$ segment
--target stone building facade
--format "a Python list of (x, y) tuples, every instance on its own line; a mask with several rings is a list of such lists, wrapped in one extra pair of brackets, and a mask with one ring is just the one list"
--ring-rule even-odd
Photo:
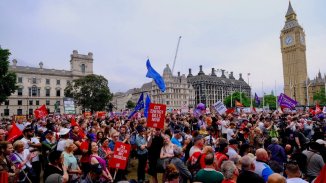
[(218, 101), (224, 101), (224, 97), (225, 98), (235, 92), (240, 92), (245, 93), (247, 97), (251, 97), (251, 87), (243, 80), (241, 72), (239, 75), (239, 79), (235, 79), (232, 71), (227, 78), (224, 70), (221, 70), (221, 76), (217, 76), (213, 67), (212, 72), (208, 75), (205, 74), (201, 65), (198, 73), (196, 76), (192, 75), (192, 71), (193, 70), (189, 69), (189, 73), (187, 77), (188, 83), (192, 85), (195, 91), (195, 102), (196, 104), (200, 103), (204, 103), (208, 108)]
[(0, 107), (0, 114), (4, 117), (15, 115), (32, 115), (34, 110), (45, 103), (50, 112), (54, 112), (55, 104), (58, 104), (58, 108), (56, 112), (63, 113), (64, 111), (63, 102), (64, 94), (64, 90), (67, 85), (67, 83), (73, 80), (93, 73), (93, 55), (90, 51), (87, 55), (80, 54), (75, 49), (71, 55), (70, 64), (70, 70), (62, 70), (43, 68), (43, 63), (39, 62), (39, 67), (19, 66), (16, 59), (12, 60), (12, 65), (10, 65), (9, 70), (15, 72), (17, 76), (17, 84), (18, 88), (16, 92), (11, 95)]

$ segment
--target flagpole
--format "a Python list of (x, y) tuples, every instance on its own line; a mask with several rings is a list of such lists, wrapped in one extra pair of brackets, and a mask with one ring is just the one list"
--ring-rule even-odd
[(231, 109), (233, 107), (233, 103), (232, 99), (233, 95), (233, 91), (231, 94)]
[(242, 99), (241, 90), (241, 84), (240, 86), (240, 103), (242, 103)]
[(263, 101), (263, 108), (265, 104), (264, 97), (264, 93), (263, 84), (263, 80), (262, 82), (262, 89)]
[(275, 97), (275, 100), (276, 104), (275, 102), (276, 111), (278, 107), (277, 104), (278, 106), (277, 102), (277, 98), (276, 85), (276, 79), (275, 81), (275, 90), (274, 88), (275, 92), (274, 91), (275, 95), (274, 93)]

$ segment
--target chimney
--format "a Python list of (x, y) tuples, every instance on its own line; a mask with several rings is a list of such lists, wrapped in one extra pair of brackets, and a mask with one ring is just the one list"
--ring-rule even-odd
[(40, 62), (39, 65), (40, 69), (43, 69), (43, 62)]
[(226, 78), (225, 74), (225, 70), (221, 70), (222, 72), (221, 78)]
[(16, 67), (17, 65), (17, 60), (15, 59), (12, 60), (13, 63), (13, 67)]
[(229, 79), (235, 79), (233, 75), (233, 72), (230, 72)]
[(244, 81), (244, 79), (242, 77), (242, 73), (240, 73), (239, 76), (239, 81)]
[(199, 66), (200, 70), (198, 74), (199, 75), (205, 75), (205, 74), (202, 69), (202, 65)]
[(218, 76), (215, 74), (215, 70), (216, 69), (212, 68), (211, 76)]
[(189, 73), (187, 77), (192, 77), (193, 76), (192, 73), (191, 68), (189, 68)]

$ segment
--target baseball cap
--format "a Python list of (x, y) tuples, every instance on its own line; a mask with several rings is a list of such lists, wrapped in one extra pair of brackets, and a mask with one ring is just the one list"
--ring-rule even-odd
[(59, 135), (67, 135), (65, 134), (69, 133), (70, 129), (66, 128), (61, 128), (59, 132)]

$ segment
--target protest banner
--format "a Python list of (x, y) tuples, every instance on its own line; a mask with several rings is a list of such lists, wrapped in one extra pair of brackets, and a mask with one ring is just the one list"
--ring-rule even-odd
[(131, 148), (131, 146), (130, 144), (126, 144), (121, 142), (116, 142), (115, 144), (114, 153), (112, 159), (110, 159), (109, 163), (109, 167), (114, 169), (118, 169), (125, 170), (127, 163)]
[(97, 111), (96, 114), (97, 117), (100, 118), (105, 117), (106, 116), (106, 112), (104, 111)]
[(147, 127), (159, 128), (162, 129), (164, 128), (164, 124), (166, 109), (166, 105), (162, 104), (159, 104), (151, 103), (149, 107), (149, 111), (147, 121)]
[(216, 111), (217, 112), (221, 115), (225, 113), (227, 110), (227, 108), (225, 106), (221, 101), (217, 101), (217, 102), (213, 104), (213, 106)]
[(87, 118), (92, 116), (91, 112), (90, 111), (86, 111), (85, 113), (84, 111), (84, 117)]
[(27, 121), (27, 119), (26, 115), (15, 115), (14, 117), (15, 121), (22, 120), (23, 121)]
[(64, 110), (64, 114), (76, 114), (76, 111), (74, 99), (72, 98), (65, 97), (64, 99), (63, 97)]

